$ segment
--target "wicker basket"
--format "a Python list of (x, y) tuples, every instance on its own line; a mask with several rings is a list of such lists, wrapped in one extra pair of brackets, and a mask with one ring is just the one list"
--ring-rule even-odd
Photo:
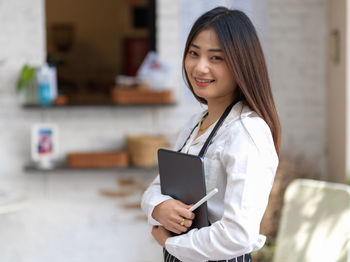
[(127, 151), (120, 151), (116, 152), (111, 152), (89, 153), (69, 153), (67, 156), (67, 166), (71, 168), (100, 168), (125, 167), (129, 166), (129, 156)]
[(154, 167), (157, 163), (157, 150), (162, 147), (167, 147), (168, 145), (164, 137), (162, 136), (147, 136), (143, 135), (139, 136), (133, 136), (129, 135), (127, 138), (127, 148), (129, 152), (132, 165), (140, 167)]

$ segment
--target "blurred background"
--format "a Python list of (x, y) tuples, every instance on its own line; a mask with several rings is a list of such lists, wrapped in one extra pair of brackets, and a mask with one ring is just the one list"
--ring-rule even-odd
[[(183, 83), (181, 64), (184, 43), (193, 21), (202, 13), (218, 5), (244, 10), (256, 27), (265, 52), (273, 91), (282, 126), (282, 155), (269, 205), (261, 229), (268, 237), (267, 245), (263, 251), (254, 255), (255, 261), (273, 261), (285, 190), (293, 180), (303, 178), (340, 184), (345, 186), (350, 177), (349, 81), (348, 52), (348, 1), (344, 0), (79, 0), (72, 1), (64, 0), (0, 0), (0, 261), (162, 261), (161, 249), (151, 237), (149, 227), (139, 205), (141, 194), (157, 173), (155, 154), (157, 148), (171, 146), (190, 115), (205, 109), (192, 96)], [(143, 72), (155, 72), (155, 79), (141, 78)], [(147, 63), (142, 63), (151, 50), (155, 56), (147, 56)], [(350, 207), (345, 203), (344, 213)]]

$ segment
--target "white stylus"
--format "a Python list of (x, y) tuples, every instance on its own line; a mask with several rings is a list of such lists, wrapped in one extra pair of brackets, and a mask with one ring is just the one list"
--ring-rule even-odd
[(216, 194), (219, 191), (217, 190), (219, 189), (215, 188), (212, 190), (205, 196), (201, 199), (189, 209), (189, 211), (193, 211), (201, 205), (206, 201)]

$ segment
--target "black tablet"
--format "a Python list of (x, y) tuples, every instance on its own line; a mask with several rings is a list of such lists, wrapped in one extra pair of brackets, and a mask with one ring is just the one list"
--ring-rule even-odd
[[(188, 205), (194, 204), (206, 195), (206, 186), (204, 172), (204, 168), (202, 160), (199, 156), (182, 153), (165, 149), (158, 149), (158, 161), (161, 189), (162, 194), (168, 195), (175, 199), (179, 200)], [(206, 202), (194, 211), (195, 217), (191, 228), (199, 228), (209, 226), (207, 206)]]

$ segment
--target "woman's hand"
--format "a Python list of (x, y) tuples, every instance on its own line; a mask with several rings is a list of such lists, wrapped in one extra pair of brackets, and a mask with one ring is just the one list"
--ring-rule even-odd
[(190, 206), (185, 204), (180, 201), (172, 199), (170, 199), (161, 203), (154, 208), (152, 215), (153, 218), (163, 225), (163, 227), (169, 231), (179, 234), (183, 232), (186, 232), (191, 225), (195, 215), (193, 212), (189, 211)]
[(170, 232), (165, 229), (164, 227), (160, 226), (153, 226), (152, 229), (152, 235), (157, 242), (164, 248), (165, 248), (165, 243), (167, 239), (168, 238), (172, 236)]

